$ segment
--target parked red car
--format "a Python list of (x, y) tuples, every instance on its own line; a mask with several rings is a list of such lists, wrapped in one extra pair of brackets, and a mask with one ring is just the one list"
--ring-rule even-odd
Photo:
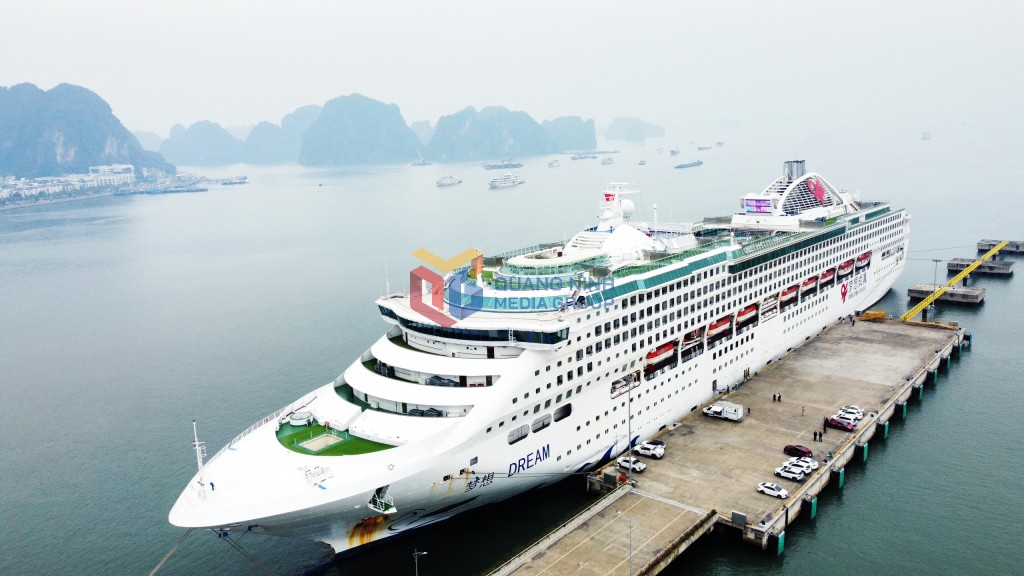
[(812, 450), (802, 445), (786, 445), (784, 448), (784, 453), (791, 456), (813, 458)]

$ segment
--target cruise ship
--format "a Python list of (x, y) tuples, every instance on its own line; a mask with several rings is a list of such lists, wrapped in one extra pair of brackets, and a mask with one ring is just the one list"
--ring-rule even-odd
[(495, 189), (516, 186), (525, 182), (515, 175), (510, 173), (505, 173), (504, 175), (495, 177), (490, 180), (489, 183), (490, 188)]
[(785, 162), (783, 175), (761, 191), (743, 195), (737, 213), (684, 224), (636, 222), (633, 191), (626, 184), (612, 184), (596, 199), (597, 223), (568, 239), (487, 256), (470, 250), (461, 265), (440, 275), (422, 267), (410, 274), (411, 292), (386, 294), (375, 302), (388, 330), (336, 379), (258, 420), (208, 460), (196, 438), (197, 471), (169, 512), (172, 525), (312, 538), (330, 544), (338, 553), (433, 523), (573, 475), (598, 470), (618, 455), (727, 391), (841, 317), (868, 308), (888, 291), (905, 265), (909, 230), (908, 213), (885, 202), (862, 200), (839, 189), (799, 161)]

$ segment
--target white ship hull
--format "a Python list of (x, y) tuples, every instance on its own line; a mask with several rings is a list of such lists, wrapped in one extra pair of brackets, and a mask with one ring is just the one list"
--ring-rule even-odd
[[(337, 379), (262, 421), (208, 461), (179, 498), (169, 516), (173, 525), (305, 537), (325, 541), (339, 552), (446, 519), (454, 515), (603, 465), (637, 442), (649, 438), (772, 362), (840, 318), (868, 308), (886, 294), (904, 267), (910, 218), (894, 209), (822, 241), (748, 266), (740, 259), (691, 272), (659, 285), (653, 278), (693, 264), (687, 259), (638, 276), (650, 279), (645, 288), (623, 294), (618, 301), (598, 307), (567, 306), (538, 314), (539, 321), (568, 327), (568, 337), (549, 346), (514, 340), (474, 343), (428, 333), (426, 321), (413, 325), (404, 319), (408, 298), (377, 301), (393, 328)], [(297, 410), (309, 410), (321, 424), (389, 446), (360, 455), (327, 456), (301, 453), (283, 446), (276, 433), (282, 418)], [(645, 371), (646, 354), (664, 343), (707, 328), (722, 316), (736, 313), (756, 303), (755, 318), (708, 341), (703, 334), (698, 345), (675, 345), (674, 361)], [(782, 290), (869, 251), (874, 255), (868, 263), (830, 285), (814, 287), (788, 302), (780, 301)], [(370, 509), (367, 504), (383, 487), (394, 507)], [(516, 322), (510, 311), (490, 318), (482, 312), (470, 318), (480, 325), (487, 321)], [(445, 406), (442, 417), (428, 418), (411, 406)], [(612, 382), (635, 380), (628, 393)], [(653, 301), (662, 311), (644, 314)], [(731, 262), (746, 270), (729, 273)], [(723, 296), (709, 303), (706, 294)], [(455, 326), (475, 326), (465, 320)]]

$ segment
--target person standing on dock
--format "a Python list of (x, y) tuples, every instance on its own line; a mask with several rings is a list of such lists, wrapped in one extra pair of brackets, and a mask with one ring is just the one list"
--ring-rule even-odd
[(805, 408), (803, 405), (801, 408), (801, 412), (802, 416), (805, 415)]

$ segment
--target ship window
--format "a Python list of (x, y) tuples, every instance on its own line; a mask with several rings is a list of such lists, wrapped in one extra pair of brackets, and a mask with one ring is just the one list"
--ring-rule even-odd
[(541, 407), (539, 404), (535, 406), (533, 411), (534, 413), (538, 413)]
[(552, 399), (549, 399), (545, 401), (544, 407), (546, 408), (550, 407), (552, 401), (550, 400)]
[(520, 441), (526, 437), (529, 433), (530, 427), (527, 425), (523, 425), (519, 427), (512, 430), (508, 433), (508, 442), (510, 445)]
[(470, 465), (472, 466), (477, 464), (478, 463), (478, 459), (477, 457), (473, 457), (470, 461)]
[(551, 424), (552, 418), (551, 414), (548, 414), (533, 421), (532, 426), (532, 431), (536, 432), (545, 428)]
[(514, 404), (518, 402), (518, 398), (516, 397), (515, 396), (512, 400), (513, 405)]

